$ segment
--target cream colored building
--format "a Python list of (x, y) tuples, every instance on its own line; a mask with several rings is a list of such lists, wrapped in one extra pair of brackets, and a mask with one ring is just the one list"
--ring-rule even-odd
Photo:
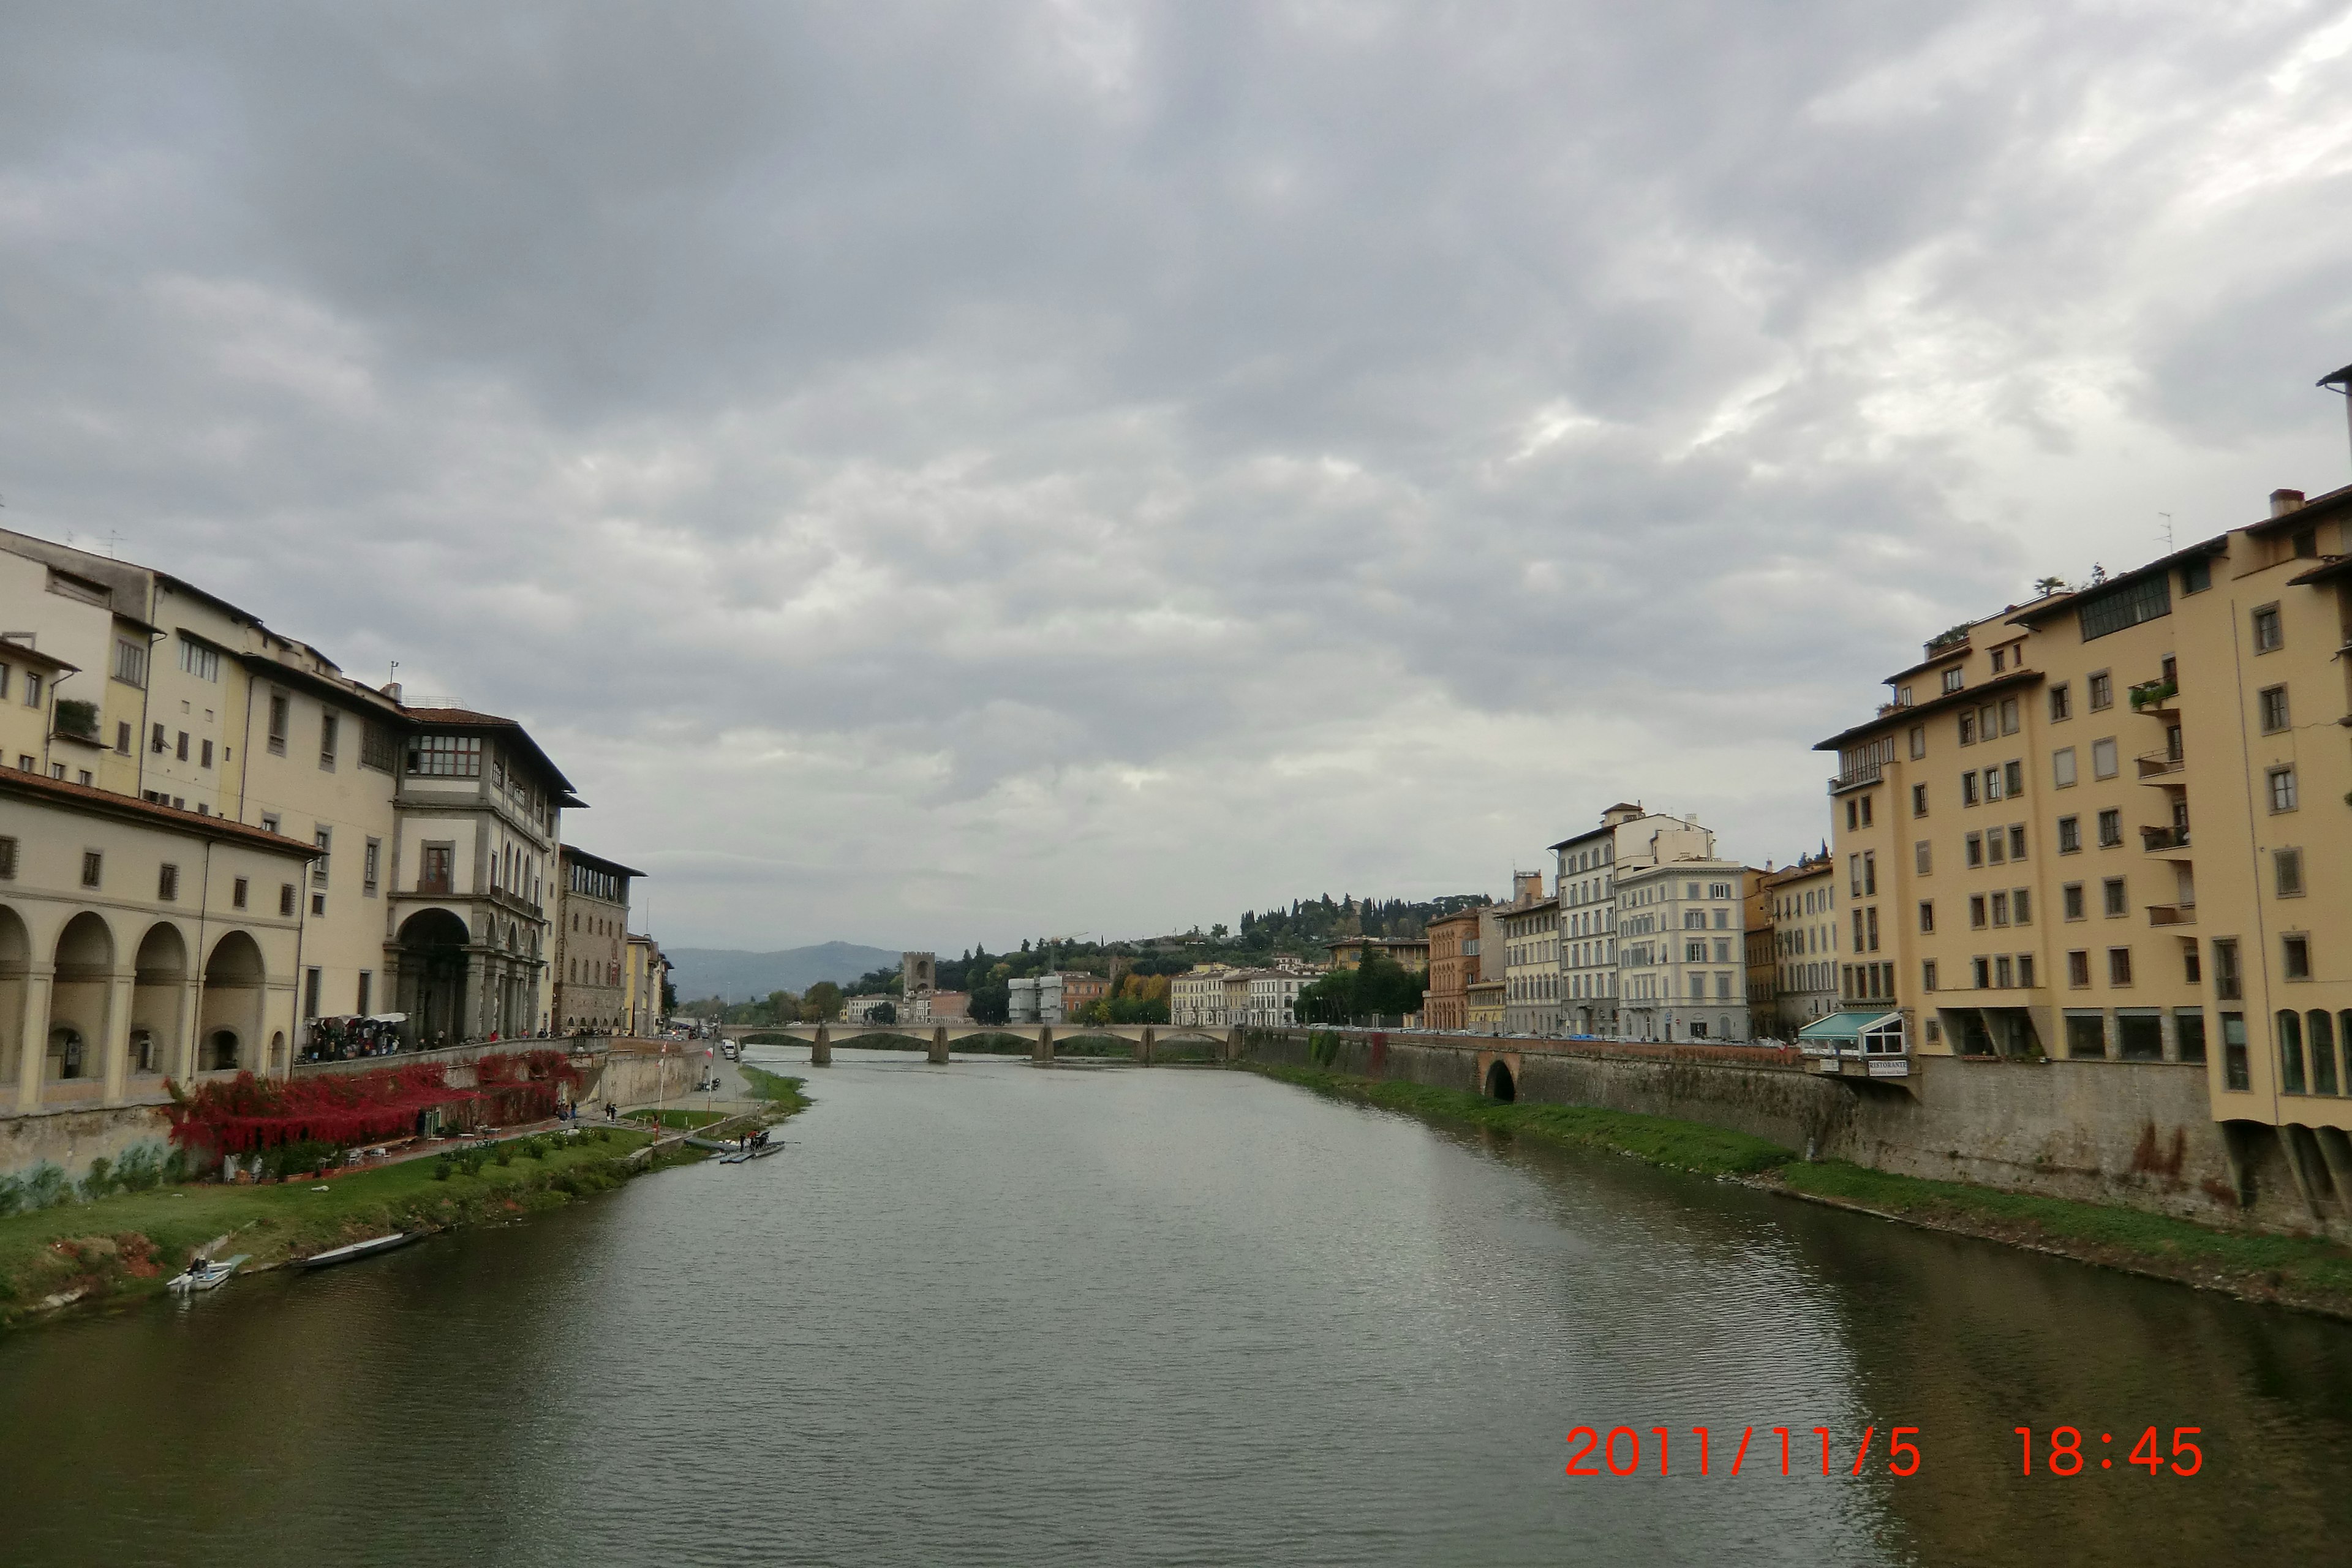
[(552, 1015), (557, 1031), (625, 1031), (629, 1018), (627, 977), (625, 973), (631, 880), (643, 873), (565, 844), (559, 848), (559, 893), (552, 959)]
[(45, 766), (109, 793), (257, 827), (311, 847), (313, 866), (274, 913), (305, 929), (296, 994), (297, 1021), (401, 1011), (419, 1041), (529, 1034), (549, 1026), (551, 903), (561, 808), (579, 805), (565, 779), (514, 721), (465, 710), (404, 707), (397, 687), (378, 690), (352, 679), (317, 649), (271, 632), (257, 617), (169, 574), (0, 531), (0, 625), (77, 671), (54, 691), (97, 708), (96, 739), (53, 736)]
[[(1497, 911), (1505, 953), (1505, 1032), (1514, 1035), (1554, 1036), (1565, 1033), (1565, 1020), (1560, 1003), (1559, 906), (1557, 897), (1526, 897), (1525, 879), (1517, 879), (1522, 885), (1521, 899)], [(1534, 889), (1539, 892), (1543, 878), (1538, 872), (1531, 876)]]
[(624, 963), (626, 980), (625, 1017), (629, 1034), (646, 1037), (659, 1031), (667, 1016), (663, 994), (671, 965), (650, 935), (629, 933)]
[(1713, 832), (1690, 820), (1647, 810), (1639, 804), (1620, 802), (1604, 811), (1599, 826), (1553, 845), (1559, 917), (1560, 977), (1558, 982), (1563, 1033), (1614, 1037), (1622, 1028), (1617, 944), (1614, 930), (1616, 879), (1626, 871), (1657, 864), (1660, 859), (1713, 855)]
[(250, 827), (15, 769), (0, 770), (0, 1110), (14, 1118), (163, 1103), (167, 1077), (184, 1083), (243, 1070), (284, 1073), (296, 1042), (298, 986), (310, 933), (300, 902), (280, 896), (306, 882), (310, 847)]
[(1793, 1038), (1799, 1029), (1839, 1011), (1841, 935), (1832, 859), (1817, 855), (1763, 878), (1777, 969), (1778, 1028), (1784, 1038)]
[(1627, 1037), (1653, 1041), (1742, 1041), (1752, 1037), (1747, 1003), (1744, 917), (1746, 868), (1736, 861), (1695, 858), (1621, 872), (1617, 880), (1617, 911), (1624, 1021)]
[(1197, 968), (1171, 977), (1170, 987), (1171, 1024), (1192, 1027), (1219, 1028), (1227, 1026), (1225, 970), (1223, 966)]
[(2298, 1174), (2326, 1163), (2352, 1184), (2352, 1063), (2343, 1054), (2352, 1005), (2352, 740), (2346, 728), (2352, 703), (2352, 488), (2307, 502), (2295, 491), (2273, 495), (2272, 515), (2125, 573), (1955, 628), (1928, 643), (1924, 660), (1889, 678), (1891, 702), (1822, 746), (1840, 754), (1830, 786), (1838, 883), (1846, 897), (1840, 989), (1853, 1012), (1897, 1014), (1916, 1051), (2199, 1063), (2219, 1121), (2273, 1129)]

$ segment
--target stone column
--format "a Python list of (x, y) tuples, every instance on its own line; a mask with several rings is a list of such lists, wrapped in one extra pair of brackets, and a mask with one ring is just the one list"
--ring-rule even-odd
[(948, 1064), (950, 1058), (950, 1047), (948, 1030), (946, 1025), (936, 1025), (933, 1030), (929, 1057), (929, 1062), (939, 1065)]
[(828, 1025), (821, 1022), (817, 1026), (812, 1046), (811, 1066), (815, 1067), (829, 1067), (832, 1063), (832, 1049)]
[(2323, 1161), (2330, 1177), (2338, 1208), (2347, 1222), (2352, 1222), (2352, 1140), (2344, 1130), (2332, 1127), (2315, 1127), (2312, 1131)]
[(1050, 1063), (1054, 1058), (1054, 1047), (1052, 1029), (1050, 1026), (1039, 1023), (1033, 1050), (1033, 1061), (1038, 1064)]
[(133, 989), (137, 979), (135, 970), (120, 970), (110, 976), (106, 1020), (103, 1032), (100, 1060), (103, 1079), (103, 1103), (110, 1106), (121, 1104), (126, 1089), (128, 1048)]
[(27, 964), (20, 1036), (22, 1042), (16, 1105), (18, 1113), (33, 1111), (39, 1103), (42, 1081), (45, 1075), (50, 996), (55, 973), (54, 964), (36, 962)]
[(488, 957), (487, 953), (469, 950), (465, 955), (465, 967), (459, 992), (458, 1016), (450, 1031), (450, 1043), (454, 1045), (479, 1033)]
[(2180, 1060), (2179, 1045), (2177, 1016), (2171, 1008), (2165, 1008), (2159, 1014), (2159, 1026), (2162, 1060), (2176, 1063)]
[(179, 1021), (178, 1038), (164, 1069), (177, 1081), (184, 1085), (194, 1079), (199, 1058), (202, 987), (201, 978), (193, 976), (184, 982), (177, 1011)]
[(1142, 1029), (1135, 1058), (1139, 1065), (1147, 1066), (1152, 1065), (1156, 1047), (1156, 1032), (1152, 1027), (1147, 1026)]

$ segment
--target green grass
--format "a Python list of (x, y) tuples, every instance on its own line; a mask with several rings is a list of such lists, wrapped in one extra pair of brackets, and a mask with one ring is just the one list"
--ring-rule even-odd
[(1778, 1173), (1780, 1183), (1794, 1191), (1859, 1205), (1948, 1228), (1990, 1231), (2012, 1238), (2033, 1239), (2072, 1253), (2132, 1263), (2184, 1278), (2254, 1278), (2273, 1287), (2352, 1300), (2352, 1250), (2323, 1239), (2218, 1230), (2183, 1219), (2128, 1208), (2032, 1195), (1978, 1186), (1888, 1173), (1841, 1162), (1790, 1163)]
[(727, 1119), (733, 1113), (677, 1109), (660, 1110), (646, 1108), (622, 1112), (622, 1119), (644, 1125), (658, 1125), (667, 1130), (691, 1130), (709, 1125)]
[(804, 1094), (806, 1079), (773, 1073), (744, 1064), (740, 1070), (753, 1096), (768, 1103), (771, 1109), (790, 1115), (805, 1109), (814, 1102)]
[(1369, 1079), (1332, 1071), (1252, 1062), (1247, 1070), (1337, 1097), (1438, 1120), (1532, 1133), (1570, 1143), (1612, 1149), (1660, 1165), (1714, 1174), (1748, 1174), (1769, 1170), (1795, 1158), (1792, 1151), (1743, 1133), (1673, 1120), (1587, 1107), (1523, 1102), (1501, 1103), (1470, 1092), (1399, 1081)]
[(1252, 1061), (1246, 1069), (1339, 1098), (1444, 1121), (1513, 1131), (1613, 1150), (1664, 1166), (1749, 1179), (1794, 1193), (1873, 1210), (1943, 1229), (2048, 1248), (2078, 1258), (2204, 1284), (2221, 1283), (2242, 1294), (2279, 1295), (2344, 1315), (2352, 1315), (2352, 1249), (2324, 1239), (2224, 1230), (2133, 1208), (2040, 1196), (1886, 1173), (1836, 1161), (1803, 1163), (1791, 1151), (1746, 1134), (1667, 1119), (1582, 1107), (1491, 1100), (1474, 1093)]
[(195, 1248), (226, 1233), (230, 1238), (222, 1254), (252, 1253), (254, 1268), (397, 1229), (437, 1229), (553, 1206), (576, 1196), (618, 1185), (630, 1173), (625, 1157), (649, 1141), (639, 1130), (611, 1130), (601, 1139), (589, 1134), (546, 1142), (551, 1152), (537, 1160), (517, 1154), (509, 1164), (484, 1163), (478, 1173), (436, 1179), (438, 1159), (425, 1158), (335, 1177), (323, 1184), (310, 1180), (249, 1186), (197, 1184), (123, 1194), (0, 1218), (0, 1325), (35, 1311), (44, 1298), (79, 1288), (89, 1301), (130, 1299), (153, 1293), (184, 1267)]

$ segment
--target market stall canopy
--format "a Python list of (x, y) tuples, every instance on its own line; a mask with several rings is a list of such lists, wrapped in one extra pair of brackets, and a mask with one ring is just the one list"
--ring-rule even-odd
[(1872, 1010), (1845, 1010), (1825, 1016), (1801, 1027), (1798, 1033), (1801, 1048), (1820, 1052), (1858, 1050), (1867, 1054), (1901, 1054), (1906, 1048), (1902, 1014), (1898, 1013)]

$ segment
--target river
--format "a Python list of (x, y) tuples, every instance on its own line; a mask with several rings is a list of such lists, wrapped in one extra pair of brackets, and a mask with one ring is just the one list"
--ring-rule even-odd
[[(842, 1051), (777, 1159), (674, 1171), (521, 1224), (458, 1235), (317, 1278), (252, 1277), (199, 1301), (48, 1325), (0, 1339), (0, 1562), (49, 1563), (881, 1564), (2126, 1563), (2326, 1560), (2352, 1542), (2352, 1327), (1864, 1218), (1595, 1154), (1449, 1131), (1237, 1073), (922, 1061)], [(2199, 1473), (2150, 1475), (2126, 1457), (2144, 1428), (2200, 1427)], [(1638, 1475), (1564, 1476), (1577, 1426), (1643, 1444)], [(2035, 1428), (2037, 1473), (2056, 1426), (2084, 1432), (2083, 1474), (2019, 1476), (2019, 1426)], [(1889, 1430), (1917, 1427), (1916, 1475), (1887, 1473)], [(1876, 1428), (1860, 1478), (1848, 1470), (1866, 1426)]]

